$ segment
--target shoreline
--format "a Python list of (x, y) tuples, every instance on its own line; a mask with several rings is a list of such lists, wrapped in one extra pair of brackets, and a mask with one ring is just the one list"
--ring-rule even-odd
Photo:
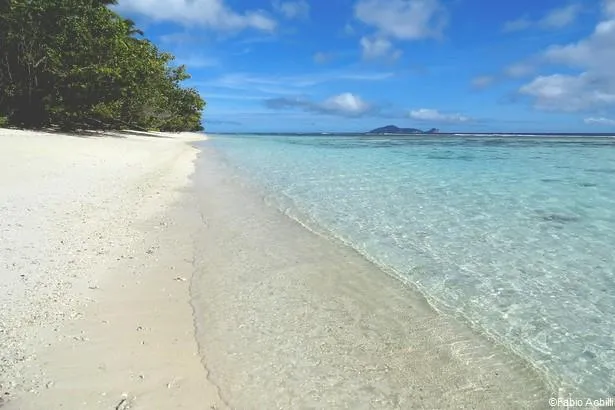
[[(101, 135), (92, 138), (0, 129), (0, 144), (9, 147), (0, 153), (3, 169), (0, 194), (9, 197), (2, 211), (12, 223), (0, 225), (0, 239), (15, 244), (0, 248), (0, 256), (17, 266), (0, 266), (11, 280), (0, 285), (0, 306), (15, 303), (11, 311), (0, 313), (0, 343), (9, 346), (0, 357), (0, 398), (7, 391), (0, 406), (7, 409), (72, 408), (288, 408), (307, 407), (406, 408), (410, 407), (451, 408), (546, 408), (548, 397), (557, 397), (529, 365), (452, 318), (437, 312), (419, 292), (387, 273), (351, 247), (313, 231), (266, 202), (261, 193), (229, 168), (210, 144), (190, 145), (203, 139), (201, 134)], [(18, 290), (31, 299), (32, 306), (19, 305)]]
[[(413, 287), (418, 287), (437, 310), (454, 317), (483, 337), (507, 349), (538, 370), (557, 397), (608, 397), (613, 394), (611, 379), (613, 363), (607, 329), (594, 323), (609, 323), (609, 296), (601, 293), (608, 288), (610, 255), (604, 251), (612, 227), (606, 219), (612, 198), (597, 174), (609, 168), (598, 168), (586, 159), (595, 156), (595, 165), (609, 159), (599, 143), (590, 140), (574, 148), (580, 152), (579, 163), (550, 174), (554, 164), (560, 164), (568, 150), (562, 149), (562, 156), (550, 152), (543, 162), (535, 154), (543, 145), (512, 149), (520, 142), (512, 141), (510, 147), (495, 147), (463, 138), (456, 142), (460, 148), (449, 153), (445, 140), (423, 146), (424, 142), (387, 141), (364, 143), (360, 138), (349, 140), (336, 136), (329, 138), (227, 136), (213, 137), (210, 143), (239, 178), (250, 181), (249, 185), (281, 212), (325, 234), (339, 238), (378, 265), (398, 269)], [(551, 209), (540, 199), (546, 184), (552, 184), (557, 201)], [(583, 268), (594, 262), (595, 282), (583, 282)], [(501, 161), (507, 164), (504, 170), (485, 171), (490, 160)], [(592, 209), (586, 214), (571, 210), (575, 202)], [(575, 220), (555, 220), (560, 215), (577, 215)], [(466, 153), (475, 161), (465, 169)], [(595, 226), (604, 226), (604, 233), (592, 232)], [(536, 164), (531, 167), (522, 166), (526, 160)], [(508, 184), (519, 189), (501, 189)], [(448, 155), (432, 155), (434, 150)]]
[(565, 384), (559, 375), (551, 375), (547, 368), (542, 367), (530, 357), (498, 337), (494, 334), (488, 333), (485, 329), (462, 314), (444, 306), (441, 306), (439, 301), (431, 296), (426, 290), (395, 269), (382, 263), (371, 255), (360, 249), (331, 230), (322, 226), (306, 214), (298, 210), (292, 199), (286, 197), (282, 199), (278, 198), (270, 199), (271, 193), (263, 186), (254, 180), (250, 180), (248, 175), (241, 175), (242, 184), (263, 197), (263, 201), (270, 207), (274, 208), (282, 215), (311, 233), (331, 243), (335, 246), (346, 248), (375, 267), (376, 273), (383, 274), (394, 280), (391, 286), (400, 286), (407, 290), (411, 297), (418, 298), (437, 314), (458, 323), (472, 332), (479, 338), (496, 347), (502, 349), (508, 354), (525, 363), (529, 369), (540, 377), (545, 388), (552, 392), (552, 396), (561, 398), (572, 397), (584, 397), (588, 394), (576, 390), (574, 386)]
[[(521, 351), (508, 344), (458, 312), (452, 310), (440, 305), (437, 299), (431, 297), (428, 292), (417, 284), (412, 282), (409, 278), (393, 268), (384, 264), (373, 256), (358, 248), (352, 243), (346, 240), (335, 232), (321, 225), (311, 217), (299, 210), (292, 199), (282, 194), (282, 198), (273, 196), (269, 189), (248, 175), (233, 169), (237, 177), (241, 180), (240, 184), (252, 191), (252, 195), (261, 196), (267, 206), (273, 208), (285, 217), (311, 233), (339, 247), (346, 248), (368, 263), (374, 266), (374, 274), (382, 274), (394, 280), (390, 285), (396, 287), (400, 286), (407, 290), (411, 297), (421, 300), (435, 313), (458, 323), (469, 330), (479, 338), (512, 356), (526, 364), (529, 369), (540, 377), (543, 385), (555, 397), (561, 397), (584, 396), (573, 387), (564, 383), (559, 376), (549, 374), (548, 370), (542, 367)], [(216, 138), (216, 134), (210, 134), (210, 138)]]
[(189, 184), (197, 152), (189, 143), (204, 139), (204, 134), (175, 134), (130, 132), (69, 135), (40, 132), (0, 129), (1, 187), (3, 222), (0, 226), (3, 282), (0, 286), (0, 341), (3, 347), (0, 359), (0, 407), (10, 409), (71, 408), (193, 408), (204, 405), (213, 408), (225, 408), (198, 355), (189, 290), (192, 272), (193, 242), (200, 217), (190, 205)]
[[(310, 218), (295, 209), (292, 214), (287, 211), (283, 211), (273, 202), (269, 204), (267, 199), (268, 206), (276, 208), (279, 212), (311, 233), (331, 242), (335, 246), (347, 248), (370, 264), (374, 266), (378, 273), (386, 275), (395, 281), (391, 286), (400, 286), (407, 290), (410, 295), (421, 300), (435, 313), (458, 323), (472, 331), (478, 338), (483, 339), (497, 348), (501, 348), (508, 354), (525, 363), (530, 370), (539, 375), (545, 387), (552, 392), (558, 391), (560, 397), (567, 397), (579, 394), (570, 386), (566, 386), (556, 377), (550, 376), (546, 368), (542, 368), (529, 357), (497, 337), (498, 336), (489, 333), (483, 328), (460, 313), (439, 305), (439, 301), (431, 296), (427, 291), (393, 268), (382, 263), (333, 232), (321, 226)], [(261, 193), (263, 188), (259, 186), (256, 190)], [(284, 204), (288, 206), (287, 201), (293, 202), (289, 199), (285, 199)], [(252, 186), (253, 181), (249, 181), (247, 185)]]
[[(200, 315), (197, 337), (202, 348), (209, 353), (208, 365), (214, 380), (231, 406), (236, 408), (277, 406), (288, 408), (326, 404), (333, 407), (405, 408), (412, 407), (448, 408), (466, 405), (475, 408), (545, 408), (549, 397), (556, 396), (530, 364), (456, 320), (436, 312), (422, 295), (383, 271), (351, 248), (316, 234), (265, 202), (263, 195), (226, 164), (213, 147), (200, 144), (202, 151), (195, 176), (196, 190), (204, 196), (199, 202), (208, 228), (198, 253), (199, 271), (193, 296)], [(281, 386), (265, 396), (259, 390), (267, 386)], [(215, 250), (207, 245), (215, 241), (223, 245)], [(277, 362), (274, 357), (284, 357), (284, 362)]]

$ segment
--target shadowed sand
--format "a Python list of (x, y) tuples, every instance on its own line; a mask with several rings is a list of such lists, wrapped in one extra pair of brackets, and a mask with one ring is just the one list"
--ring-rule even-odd
[(198, 355), (189, 296), (189, 285), (192, 272), (194, 232), (199, 228), (200, 218), (186, 189), (197, 152), (187, 143), (204, 138), (201, 134), (122, 133), (84, 133), (74, 136), (50, 133), (0, 129), (0, 407), (11, 409), (190, 409), (225, 408)]
[(549, 391), (537, 373), (517, 357), (479, 337), (457, 322), (434, 312), (422, 297), (385, 274), (350, 249), (311, 232), (265, 203), (260, 193), (239, 177), (209, 143), (200, 144), (203, 150), (195, 176), (200, 208), (205, 229), (197, 244), (196, 269), (192, 290), (197, 319), (197, 337), (202, 351), (206, 354), (211, 380), (220, 386), (221, 395), (231, 407), (245, 409), (280, 408), (349, 408), (353, 409), (464, 408), (505, 409), (548, 408)]

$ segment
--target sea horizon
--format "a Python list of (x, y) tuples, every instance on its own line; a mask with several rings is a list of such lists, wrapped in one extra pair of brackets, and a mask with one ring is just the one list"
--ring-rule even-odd
[(329, 135), (340, 136), (397, 136), (401, 137), (416, 136), (495, 136), (534, 137), (538, 137), (542, 136), (547, 137), (557, 136), (570, 137), (615, 137), (615, 132), (611, 133), (565, 132), (461, 132), (453, 131), (430, 133), (382, 133), (360, 132), (315, 131), (295, 132), (268, 132), (264, 131), (242, 132), (228, 132), (204, 131), (205, 134), (212, 135), (244, 135), (275, 136), (308, 136), (312, 135), (317, 136)]

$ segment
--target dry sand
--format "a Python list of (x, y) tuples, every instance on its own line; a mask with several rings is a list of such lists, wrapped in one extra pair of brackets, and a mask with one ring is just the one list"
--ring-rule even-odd
[(209, 382), (205, 363), (201, 361), (194, 337), (193, 314), (189, 291), (193, 271), (194, 239), (201, 221), (187, 189), (197, 151), (187, 143), (204, 137), (199, 134), (150, 134), (132, 133), (69, 135), (1, 129), (0, 139), (0, 407), (11, 409), (196, 409), (225, 408), (216, 387)]

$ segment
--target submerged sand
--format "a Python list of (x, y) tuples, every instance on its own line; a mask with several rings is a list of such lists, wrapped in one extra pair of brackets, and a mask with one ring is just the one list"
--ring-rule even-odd
[(188, 203), (186, 188), (197, 151), (187, 143), (204, 138), (200, 134), (86, 133), (76, 136), (2, 129), (0, 134), (0, 406), (11, 409), (91, 409), (220, 408), (224, 407), (197, 353), (188, 287), (193, 273), (193, 233), (201, 221), (197, 212), (175, 203), (181, 199)]
[(240, 409), (285, 408), (409, 409), (414, 408), (442, 409), (447, 408), (498, 409), (547, 408), (552, 394), (539, 374), (520, 358), (472, 332), (460, 322), (434, 311), (421, 295), (380, 270), (349, 247), (313, 233), (268, 204), (261, 191), (228, 164), (209, 142), (201, 145), (203, 152), (197, 167), (195, 182), (205, 229), (197, 245), (193, 300), (197, 316), (197, 338), (206, 357), (211, 380), (219, 386), (221, 395), (231, 407)]

